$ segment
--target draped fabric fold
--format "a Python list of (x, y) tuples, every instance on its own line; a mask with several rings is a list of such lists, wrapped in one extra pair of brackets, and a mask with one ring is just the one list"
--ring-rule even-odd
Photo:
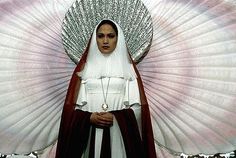
[(123, 139), (125, 147), (127, 157), (130, 158), (134, 157), (137, 158), (142, 158), (144, 157), (144, 153), (142, 143), (142, 141), (139, 133), (138, 126), (134, 113), (132, 109), (126, 109), (124, 110), (114, 111), (112, 112), (116, 118), (117, 122), (118, 122)]
[(109, 127), (105, 127), (103, 130), (103, 136), (101, 150), (100, 158), (111, 158), (111, 150), (110, 135), (110, 129)]
[(59, 139), (57, 149), (57, 158), (68, 157), (74, 157), (75, 155), (79, 155), (81, 156), (83, 152), (87, 145), (88, 140), (90, 131), (90, 117), (91, 113), (78, 110), (75, 110), (75, 111), (71, 113), (70, 123), (68, 124), (64, 122), (62, 122), (61, 127)]

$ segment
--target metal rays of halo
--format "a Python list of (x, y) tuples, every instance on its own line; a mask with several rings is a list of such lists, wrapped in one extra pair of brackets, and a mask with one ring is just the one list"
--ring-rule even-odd
[(153, 124), (155, 139), (157, 143), (172, 152), (178, 155), (182, 152), (193, 155), (201, 153), (208, 154), (223, 153), (235, 150), (236, 144), (236, 105), (236, 21), (236, 6), (234, 0), (201, 0), (197, 1), (193, 0), (159, 0), (151, 2), (149, 1), (144, 2), (151, 13), (153, 20), (154, 33), (152, 46), (146, 57), (138, 64), (138, 68), (143, 79), (145, 90), (150, 106), (153, 119)]
[(139, 62), (146, 54), (150, 48), (153, 33), (152, 20), (150, 14), (147, 9), (144, 5), (141, 0), (77, 0), (71, 7), (67, 13), (65, 17), (63, 24), (63, 29), (62, 36), (63, 42), (65, 49), (72, 60), (77, 64), (83, 52), (94, 29), (98, 22), (104, 19), (110, 19), (114, 21), (119, 24), (124, 32), (127, 43), (128, 48), (135, 62)]

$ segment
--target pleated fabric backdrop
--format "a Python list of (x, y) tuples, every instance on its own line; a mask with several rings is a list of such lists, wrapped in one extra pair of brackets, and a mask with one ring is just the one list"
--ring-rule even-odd
[[(192, 154), (192, 155), (202, 153), (206, 154), (223, 153), (235, 150), (236, 146), (236, 38), (236, 4), (234, 0), (142, 0), (150, 12), (153, 22), (153, 40), (151, 48), (148, 54), (138, 65), (150, 106), (158, 158), (174, 158), (181, 153)], [(69, 81), (75, 65), (64, 51), (61, 38), (61, 25), (66, 12), (75, 0), (0, 0), (0, 7), (0, 139), (0, 152), (4, 154), (26, 154), (32, 151), (42, 149), (56, 142), (61, 112)], [(55, 145), (53, 149), (48, 148), (48, 152), (44, 153), (43, 157), (53, 157), (55, 150)]]

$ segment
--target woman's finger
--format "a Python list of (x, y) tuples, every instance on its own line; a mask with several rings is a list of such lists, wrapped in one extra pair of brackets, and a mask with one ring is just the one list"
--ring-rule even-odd
[(101, 122), (109, 124), (113, 122), (113, 120), (109, 118), (108, 118), (98, 115), (97, 118), (98, 121)]

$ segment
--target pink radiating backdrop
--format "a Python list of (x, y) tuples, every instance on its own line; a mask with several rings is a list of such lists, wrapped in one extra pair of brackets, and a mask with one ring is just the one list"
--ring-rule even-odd
[[(169, 152), (194, 154), (201, 153), (210, 154), (220, 152), (228, 152), (235, 149), (236, 143), (236, 105), (236, 7), (234, 0), (142, 0), (150, 12), (153, 19), (154, 35), (151, 49), (142, 62), (137, 65), (142, 77), (151, 110), (155, 139), (157, 146), (158, 157), (174, 157)], [(74, 0), (1, 0), (0, 5), (0, 135), (0, 152), (5, 154), (18, 153), (26, 153), (40, 149), (56, 141), (61, 111), (69, 80), (75, 65), (69, 58), (63, 48), (61, 38), (61, 24), (67, 10)], [(157, 145), (163, 146), (168, 149), (161, 148)]]

